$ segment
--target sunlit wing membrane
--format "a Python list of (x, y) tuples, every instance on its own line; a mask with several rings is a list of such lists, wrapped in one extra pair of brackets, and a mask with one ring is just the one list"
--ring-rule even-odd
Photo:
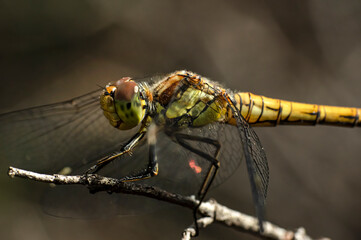
[(121, 134), (113, 129), (107, 122), (99, 106), (99, 95), (101, 91), (100, 89), (81, 96), (64, 102), (53, 104), (2, 114), (0, 116), (0, 154), (3, 163), (28, 169), (48, 173), (54, 173), (58, 172), (65, 167), (70, 167), (76, 169), (82, 165), (96, 161), (101, 155), (114, 150), (126, 139), (129, 133), (125, 132)]
[(255, 202), (256, 213), (259, 220), (260, 226), (260, 230), (263, 231), (263, 227), (262, 223), (264, 218), (264, 210), (265, 200), (267, 195), (267, 191), (269, 179), (269, 172), (267, 160), (266, 155), (262, 146), (255, 132), (254, 131), (243, 118), (233, 102), (230, 99), (229, 102), (230, 106), (233, 113), (236, 117), (238, 131), (241, 137), (249, 178), (254, 202)]

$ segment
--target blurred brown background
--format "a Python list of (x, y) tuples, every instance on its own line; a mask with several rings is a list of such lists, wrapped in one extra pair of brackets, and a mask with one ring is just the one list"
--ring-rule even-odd
[[(208, 1), (0, 1), (0, 93), (1, 99), (0, 112), (64, 100), (81, 94), (124, 76), (140, 77), (182, 69), (188, 69), (220, 82), (230, 88), (290, 100), (322, 104), (361, 107), (361, 2), (356, 0), (335, 1), (298, 0), (256, 1), (246, 0)], [(358, 239), (361, 232), (361, 129), (326, 127), (283, 127), (256, 129), (267, 153), (270, 167), (270, 182), (266, 216), (268, 220), (290, 229), (304, 226), (312, 237), (326, 236), (335, 239)], [(1, 169), (0, 220), (0, 239), (7, 239), (180, 239), (181, 231), (192, 222), (190, 210), (180, 208), (134, 217), (115, 217), (103, 220), (76, 220), (52, 217), (44, 214), (36, 202), (38, 194), (25, 195), (25, 189), (31, 190), (35, 183), (19, 179), (11, 180), (5, 174), (6, 169)], [(244, 164), (229, 180), (207, 195), (228, 206), (250, 214), (254, 213)], [(213, 225), (201, 231), (199, 239), (256, 239), (252, 236), (218, 225)]]

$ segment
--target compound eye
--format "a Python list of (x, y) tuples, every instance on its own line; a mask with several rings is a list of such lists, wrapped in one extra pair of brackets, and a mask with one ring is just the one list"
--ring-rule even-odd
[(132, 81), (130, 77), (124, 77), (119, 80), (115, 82), (114, 86), (116, 87), (114, 94), (114, 98), (115, 100), (131, 102), (133, 98), (134, 94), (138, 93), (138, 89), (139, 90), (136, 82)]

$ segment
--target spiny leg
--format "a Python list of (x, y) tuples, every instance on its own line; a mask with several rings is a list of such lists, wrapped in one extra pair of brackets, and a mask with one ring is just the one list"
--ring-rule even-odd
[(86, 172), (86, 174), (95, 173), (102, 169), (104, 167), (116, 158), (121, 156), (126, 153), (130, 152), (140, 141), (145, 135), (146, 131), (140, 131), (137, 133), (129, 140), (127, 144), (122, 147), (120, 151), (116, 152), (113, 153), (98, 160), (96, 164), (89, 168)]
[[(158, 165), (155, 151), (156, 143), (156, 127), (153, 123), (148, 129), (149, 159), (148, 166), (144, 169), (136, 174), (119, 179), (124, 182), (129, 181), (135, 181), (152, 177), (158, 174)], [(146, 132), (144, 128), (134, 135), (128, 143), (118, 152), (116, 152), (99, 160), (95, 165), (88, 169), (86, 173), (95, 173), (111, 162), (111, 161), (120, 156), (126, 153), (131, 151), (139, 142), (145, 135)]]
[[(217, 160), (221, 146), (219, 142), (216, 140), (204, 137), (197, 136), (184, 134), (180, 133), (175, 133), (174, 136), (179, 144), (190, 151), (202, 157), (208, 161), (212, 164), (209, 169), (200, 189), (198, 193), (199, 200), (199, 204), (193, 209), (193, 214), (196, 231), (196, 237), (199, 233), (199, 228), (197, 222), (197, 212), (199, 207), (203, 201), (207, 192), (213, 181), (219, 168), (219, 161)], [(216, 150), (213, 157), (210, 155), (189, 145), (185, 140), (189, 140), (202, 142), (210, 144), (216, 147)]]
[(144, 169), (137, 173), (120, 179), (121, 181), (125, 182), (132, 181), (136, 181), (153, 177), (154, 176), (158, 175), (158, 165), (156, 153), (155, 148), (156, 150), (156, 124), (152, 124), (148, 129), (148, 133), (147, 135), (149, 148), (148, 161), (148, 166)]

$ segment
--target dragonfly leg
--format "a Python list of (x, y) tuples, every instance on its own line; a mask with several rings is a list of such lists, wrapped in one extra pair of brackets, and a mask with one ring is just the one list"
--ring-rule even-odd
[(145, 131), (140, 131), (131, 138), (126, 145), (123, 146), (120, 151), (116, 152), (113, 153), (98, 160), (96, 164), (89, 168), (86, 172), (86, 174), (95, 173), (97, 172), (108, 164), (116, 158), (121, 156), (126, 153), (130, 152), (139, 142), (145, 135)]
[[(216, 175), (219, 168), (219, 164), (218, 157), (221, 146), (219, 141), (212, 139), (204, 137), (197, 136), (184, 134), (180, 133), (175, 133), (174, 136), (179, 144), (190, 151), (202, 157), (208, 161), (212, 164), (209, 169), (200, 189), (198, 193), (199, 203), (193, 210), (193, 214), (196, 231), (196, 237), (199, 232), (199, 228), (197, 222), (197, 212), (199, 207), (203, 201)], [(203, 152), (200, 150), (195, 148), (188, 144), (185, 140), (197, 141), (207, 143), (215, 146), (216, 150), (213, 157), (207, 153)]]
[(148, 130), (148, 137), (147, 135), (149, 148), (148, 162), (148, 166), (144, 169), (137, 173), (129, 176), (127, 176), (119, 180), (126, 182), (132, 181), (136, 181), (153, 177), (154, 176), (158, 175), (158, 165), (156, 153), (156, 128), (157, 128), (155, 124), (151, 124)]

